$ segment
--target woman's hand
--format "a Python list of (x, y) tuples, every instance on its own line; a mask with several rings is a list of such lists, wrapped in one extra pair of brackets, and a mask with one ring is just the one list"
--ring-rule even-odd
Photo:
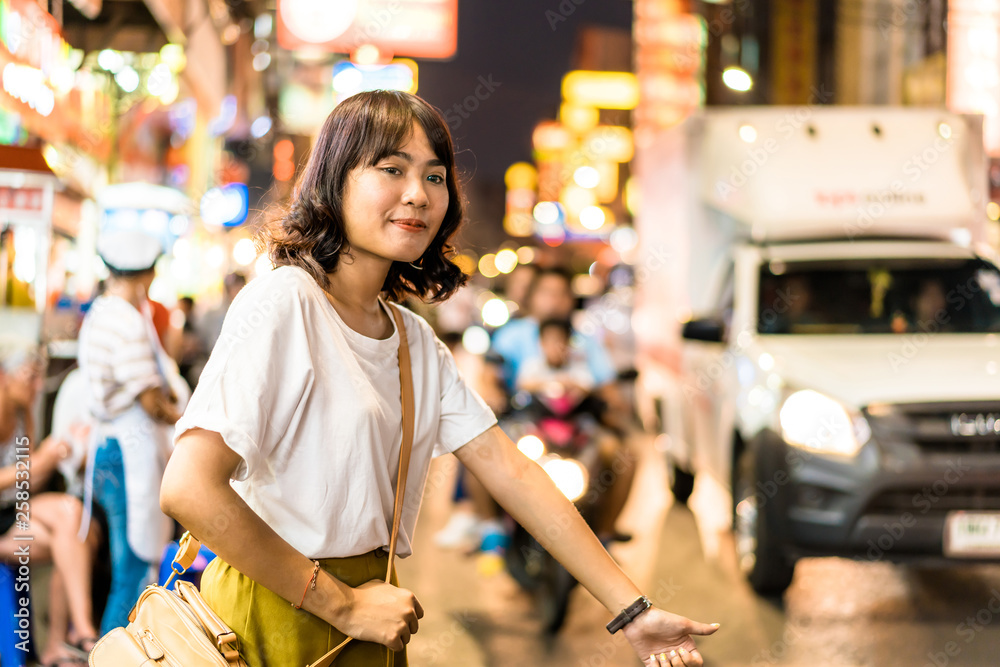
[(412, 592), (375, 579), (354, 589), (353, 599), (343, 621), (335, 626), (343, 632), (356, 639), (382, 644), (395, 651), (402, 650), (418, 628), (418, 621), (425, 613)]
[(704, 624), (652, 607), (638, 616), (621, 630), (646, 667), (660, 667), (701, 666), (703, 661), (690, 635), (710, 635), (718, 630), (718, 624)]

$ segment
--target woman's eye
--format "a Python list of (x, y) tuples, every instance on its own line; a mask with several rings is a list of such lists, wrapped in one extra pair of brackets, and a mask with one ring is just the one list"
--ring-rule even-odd
[(442, 175), (434, 174), (427, 177), (430, 181), (437, 184), (441, 184), (445, 183), (445, 179)]
[(383, 171), (390, 174), (394, 175), (398, 175), (402, 173), (398, 168), (389, 166), (390, 167), (383, 167), (382, 170)]

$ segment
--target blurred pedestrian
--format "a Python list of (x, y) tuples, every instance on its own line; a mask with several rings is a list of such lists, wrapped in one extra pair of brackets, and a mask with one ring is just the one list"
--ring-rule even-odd
[(226, 275), (223, 281), (223, 298), (220, 304), (205, 314), (199, 326), (205, 350), (212, 351), (219, 337), (227, 313), (236, 296), (247, 283), (245, 275), (239, 272), (235, 272)]
[(409, 556), (418, 509), (432, 454), (453, 452), (521, 524), (537, 537), (614, 615), (628, 606), (631, 613), (618, 616), (627, 638), (647, 665), (657, 664), (650, 654), (675, 651), (681, 654), (673, 664), (702, 664), (690, 634), (709, 634), (716, 629), (651, 607), (603, 548), (574, 507), (539, 466), (522, 455), (497, 424), (492, 412), (460, 378), (451, 355), (423, 319), (395, 304), (407, 295), (440, 302), (465, 283), (465, 276), (451, 260), (451, 240), (464, 216), (450, 132), (439, 113), (418, 97), (393, 90), (358, 93), (337, 105), (323, 126), (286, 214), (278, 220), (269, 242), (275, 270), (253, 280), (235, 301), (187, 412), (177, 426), (179, 439), (163, 480), (162, 506), (220, 556), (205, 570), (201, 588), (207, 602), (237, 634), (249, 664), (288, 667), (311, 663), (349, 637), (357, 639), (338, 654), (336, 665), (406, 665), (405, 647), (424, 613), (412, 592), (378, 579), (385, 568), (402, 431), (398, 353), (402, 333), (406, 333), (415, 391), (415, 430), (398, 545), (399, 556)]
[(86, 664), (80, 660), (93, 647), (97, 636), (92, 607), (92, 566), (100, 540), (100, 531), (94, 522), (85, 541), (78, 538), (83, 507), (79, 498), (62, 493), (43, 492), (60, 463), (71, 454), (71, 445), (63, 438), (50, 436), (36, 443), (33, 409), (42, 382), (43, 364), (36, 344), (29, 340), (7, 337), (0, 341), (0, 559), (17, 565), (19, 548), (30, 542), (31, 566), (55, 563), (49, 589), (49, 632), (40, 657), (43, 667)]
[(93, 497), (105, 511), (109, 525), (112, 566), (111, 590), (101, 625), (102, 634), (128, 623), (128, 614), (141, 591), (155, 576), (161, 555), (173, 532), (173, 524), (159, 509), (158, 490), (172, 441), (172, 426), (178, 418), (190, 391), (162, 347), (152, 322), (147, 293), (155, 275), (154, 264), (162, 249), (156, 239), (134, 230), (103, 234), (98, 240), (98, 251), (111, 273), (105, 293), (97, 299), (87, 313), (80, 336), (79, 363), (90, 389), (90, 410), (97, 423), (92, 436), (89, 472)]
[(195, 302), (192, 296), (181, 296), (177, 302), (177, 308), (172, 317), (172, 326), (167, 348), (170, 355), (177, 363), (180, 374), (192, 388), (196, 386), (198, 378), (208, 357), (203, 336), (195, 322)]

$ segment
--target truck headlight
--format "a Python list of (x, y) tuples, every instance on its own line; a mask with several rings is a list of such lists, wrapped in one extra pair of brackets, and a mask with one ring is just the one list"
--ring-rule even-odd
[(843, 405), (831, 398), (812, 390), (800, 390), (786, 398), (781, 408), (779, 417), (782, 434), (785, 441), (792, 445), (821, 453), (854, 456), (870, 438), (871, 432), (868, 423), (860, 414), (852, 416)]
[(562, 459), (554, 457), (544, 463), (543, 468), (559, 489), (570, 501), (574, 502), (584, 495), (587, 489), (589, 476), (587, 471), (581, 463), (572, 459)]

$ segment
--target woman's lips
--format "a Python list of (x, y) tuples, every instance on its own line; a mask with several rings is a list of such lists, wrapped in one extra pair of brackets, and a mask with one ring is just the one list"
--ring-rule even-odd
[(416, 232), (423, 231), (427, 226), (423, 221), (416, 219), (398, 219), (392, 221), (394, 224), (407, 231)]

